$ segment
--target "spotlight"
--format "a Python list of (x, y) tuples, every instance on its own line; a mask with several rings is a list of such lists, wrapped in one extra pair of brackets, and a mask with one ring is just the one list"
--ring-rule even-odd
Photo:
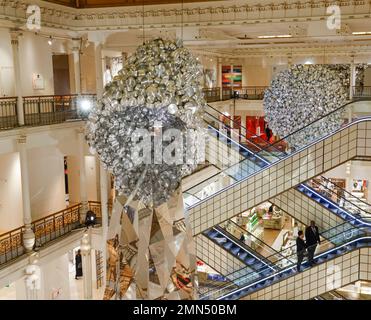
[(85, 223), (86, 227), (94, 226), (96, 223), (96, 215), (93, 211), (89, 210), (89, 212), (88, 210), (86, 214)]
[(86, 99), (82, 99), (80, 102), (80, 107), (79, 105), (80, 109), (84, 112), (87, 112), (91, 110), (92, 106), (92, 102), (90, 100)]
[(52, 44), (52, 40), (53, 41), (51, 36), (50, 35), (48, 42), (48, 43), (51, 47)]

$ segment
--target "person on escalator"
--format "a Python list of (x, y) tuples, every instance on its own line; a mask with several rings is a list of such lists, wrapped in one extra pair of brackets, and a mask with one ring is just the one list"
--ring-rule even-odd
[(312, 266), (314, 265), (314, 255), (317, 245), (320, 245), (320, 237), (318, 229), (318, 227), (316, 226), (314, 221), (311, 221), (310, 226), (307, 227), (305, 231), (305, 237), (307, 246), (308, 256), (309, 265)]
[(304, 240), (304, 234), (302, 230), (298, 231), (298, 235), (296, 239), (297, 263), (297, 271), (300, 272), (301, 263), (302, 263), (304, 256), (305, 255), (307, 246)]

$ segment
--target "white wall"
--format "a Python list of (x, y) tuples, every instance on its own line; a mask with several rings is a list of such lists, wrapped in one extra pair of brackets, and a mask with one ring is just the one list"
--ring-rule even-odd
[(20, 168), (19, 153), (9, 153), (0, 157), (0, 234), (17, 228), (23, 224), (22, 213), (22, 204), (21, 181)]
[(54, 147), (45, 147), (41, 148), (28, 149), (28, 163), (30, 187), (31, 209), (33, 221), (45, 216), (63, 209), (66, 207), (65, 200), (64, 164), (64, 155), (59, 150)]
[(98, 161), (97, 161), (95, 156), (85, 156), (85, 162), (86, 180), (86, 184), (88, 200), (94, 201), (98, 201), (100, 199), (99, 190), (98, 178), (99, 174), (99, 170)]
[[(32, 33), (25, 32), (21, 37), (19, 43), (19, 49), (22, 85), (22, 92), (23, 96), (34, 95), (50, 95), (54, 94), (53, 75), (52, 52), (52, 47), (47, 43), (48, 39), (43, 37), (37, 36)], [(44, 90), (33, 90), (33, 74), (40, 74), (44, 79)]]
[[(69, 264), (68, 255), (67, 253), (45, 265), (41, 267), (42, 279), (41, 286), (42, 284), (41, 297), (46, 300), (70, 300), (69, 270)], [(57, 295), (57, 291), (59, 292)]]
[(0, 29), (0, 96), (15, 96), (14, 78), (13, 57), (10, 35), (8, 31)]

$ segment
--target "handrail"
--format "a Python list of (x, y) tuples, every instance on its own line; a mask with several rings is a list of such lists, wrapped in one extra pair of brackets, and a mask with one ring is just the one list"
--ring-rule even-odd
[(229, 222), (231, 223), (238, 228), (242, 232), (247, 233), (252, 237), (263, 244), (265, 246), (269, 247), (269, 249), (270, 249), (277, 254), (280, 254), (280, 252), (276, 250), (267, 244), (262, 240), (253, 235), (251, 232), (243, 228), (237, 224), (237, 223), (230, 219), (230, 220), (227, 221), (227, 223)]
[[(360, 202), (364, 203), (366, 205), (371, 207), (371, 204), (368, 203), (364, 201), (358, 197), (357, 197), (353, 195), (349, 192), (335, 183), (331, 181), (325, 177), (324, 176), (320, 176), (320, 177), (328, 182), (330, 182), (343, 192), (354, 198), (355, 198)], [(313, 180), (312, 178), (311, 180)]]
[[(242, 287), (236, 289), (232, 289), (232, 291), (224, 295), (219, 296), (216, 300), (232, 295), (237, 292), (253, 286), (259, 283), (263, 283), (264, 286), (266, 280), (278, 277), (277, 278), (278, 281), (282, 279), (279, 275), (284, 275), (286, 272), (294, 269), (295, 265), (290, 265), (285, 268), (273, 274), (265, 276), (263, 275), (261, 278), (257, 279), (256, 278), (251, 281), (247, 283), (242, 284)], [(340, 252), (340, 254), (345, 252), (349, 250), (351, 251), (358, 248), (358, 246), (348, 248), (351, 244), (355, 243), (357, 244), (364, 240), (370, 241), (371, 237), (369, 236), (360, 234), (360, 235), (340, 245), (315, 255), (315, 258), (325, 257), (325, 259), (332, 259), (333, 257), (328, 256), (334, 251), (343, 249), (343, 252)], [(226, 290), (226, 287), (219, 286), (222, 288), (218, 291)], [(368, 247), (371, 244), (367, 242)], [(271, 284), (277, 281), (273, 280)], [(286, 274), (287, 277), (291, 274)], [(235, 279), (233, 282), (235, 283)]]
[(43, 98), (60, 97), (70, 97), (87, 96), (96, 96), (96, 94), (92, 93), (82, 93), (80, 94), (71, 94), (53, 95), (48, 95), (26, 96), (22, 96), (23, 99), (39, 98)]
[[(297, 264), (294, 262), (287, 267), (279, 268), (281, 269), (272, 273), (271, 272), (265, 277), (267, 278), (274, 276), (283, 272), (283, 270), (290, 268), (292, 268)], [(357, 230), (357, 234), (353, 237), (346, 239), (346, 243), (350, 241), (347, 240), (353, 239), (351, 240), (357, 239), (360, 235), (363, 236), (364, 232), (362, 229), (353, 227), (353, 230)], [(340, 240), (341, 239), (343, 235), (343, 231), (332, 236), (331, 240), (334, 240), (331, 242), (329, 238), (327, 241), (333, 244), (340, 236)], [(232, 279), (231, 275), (241, 273), (242, 270), (246, 269), (246, 267), (244, 267), (231, 273), (227, 275), (225, 276)], [(250, 275), (248, 274), (244, 274), (238, 278), (233, 280), (234, 284), (244, 278), (248, 277)], [(257, 272), (258, 271), (252, 272), (249, 273), (257, 275), (256, 274), (260, 275), (260, 273), (263, 277), (264, 278), (265, 276), (265, 272), (268, 270), (264, 270)], [(328, 251), (334, 250), (335, 249), (339, 246), (343, 246), (345, 244), (343, 243), (340, 244), (325, 251), (320, 253), (319, 255), (321, 255)], [(291, 262), (289, 259), (293, 256), (296, 257), (298, 253), (294, 252), (291, 256), (283, 258)], [(246, 283), (242, 285), (246, 286), (251, 285)], [(264, 281), (264, 279), (262, 279), (256, 280), (258, 281)], [(224, 288), (220, 288), (224, 290), (227, 288), (225, 287)], [(317, 247), (316, 243), (313, 247)], [(256, 278), (254, 276), (253, 282)]]
[(290, 137), (307, 128), (315, 123), (320, 121), (329, 116), (340, 111), (340, 110), (344, 108), (344, 109), (349, 105), (358, 102), (363, 101), (361, 98), (360, 99), (356, 99), (349, 101), (345, 104), (338, 108), (326, 114), (321, 116), (321, 117), (316, 119), (302, 127), (289, 134), (284, 137), (279, 139), (279, 140), (274, 142), (272, 145), (273, 146), (285, 140)]
[[(198, 203), (190, 206), (189, 209), (193, 208), (194, 206), (199, 205), (204, 202), (226, 190), (232, 188), (236, 185), (245, 181), (252, 176), (257, 174), (262, 171), (275, 165), (285, 160), (289, 155), (292, 156), (300, 152), (304, 149), (306, 149), (315, 144), (326, 139), (330, 136), (347, 128), (357, 123), (365, 121), (371, 120), (371, 116), (367, 116), (355, 120), (346, 124), (336, 130), (308, 143), (308, 144), (296, 150), (289, 154), (286, 154), (286, 157), (281, 158), (274, 162), (269, 163), (267, 160), (267, 166), (261, 168), (254, 172), (249, 174), (241, 179), (218, 191), (208, 196), (202, 200)], [(228, 170), (235, 166), (237, 166), (247, 159), (242, 159), (241, 161), (233, 165), (229, 168), (222, 171), (219, 174), (223, 173), (226, 170)], [(209, 179), (207, 179), (192, 187), (195, 188), (202, 183), (204, 183)], [(347, 103), (344, 107), (350, 104), (355, 102)], [(188, 191), (188, 193), (191, 188), (185, 191)], [(320, 120), (323, 118), (319, 119)], [(212, 178), (215, 176), (211, 177)]]
[(1, 95), (0, 100), (15, 100), (19, 97), (15, 96), (2, 96)]
[[(79, 203), (66, 208), (31, 222), (31, 226), (35, 234), (35, 245), (40, 246), (65, 234), (80, 226), (80, 210), (83, 204)], [(2, 264), (18, 257), (25, 253), (23, 246), (23, 232), (26, 230), (24, 225), (6, 232), (0, 235), (0, 264)], [(89, 209), (93, 211), (97, 214), (97, 217), (101, 216), (101, 209), (97, 210), (97, 206), (102, 204), (97, 201), (88, 201)], [(108, 210), (112, 206), (108, 203)]]
[[(339, 197), (334, 190), (332, 190), (325, 185), (315, 181), (312, 178), (311, 182), (321, 186), (327, 190), (329, 192), (333, 194), (334, 194)], [(340, 196), (345, 202), (349, 203), (353, 206), (357, 208), (359, 210), (367, 214), (371, 214), (358, 206), (352, 203), (352, 202), (345, 198)], [(353, 214), (359, 217), (359, 218), (363, 219), (365, 219), (361, 217), (359, 213), (355, 213), (351, 212), (351, 214)], [(327, 199), (331, 202), (334, 202), (330, 199)], [(340, 208), (344, 211), (346, 210), (344, 208)], [(370, 206), (369, 204), (368, 206)]]
[[(239, 138), (243, 138), (244, 139), (255, 146), (256, 147), (260, 149), (261, 149), (261, 147), (255, 143), (239, 133), (238, 134)], [(222, 122), (212, 115), (210, 113), (206, 112), (205, 113), (216, 121), (222, 124), (224, 122)], [(211, 123), (207, 122), (208, 121), (204, 119), (205, 122), (210, 126), (214, 128), (215, 128), (218, 132), (220, 128), (218, 128), (214, 127)], [(257, 156), (256, 152), (252, 151), (254, 150), (247, 149), (248, 152), (253, 154)], [(236, 141), (229, 137), (227, 137), (227, 139), (237, 143)], [(240, 144), (240, 148), (241, 147), (246, 149), (246, 147), (242, 144)], [(231, 130), (233, 130), (232, 127)]]
[[(232, 121), (233, 123), (238, 125), (240, 127), (245, 130), (245, 132), (256, 136), (259, 140), (260, 141), (264, 142), (264, 144), (274, 148), (274, 149), (280, 153), (282, 153), (282, 151), (273, 146), (270, 142), (265, 140), (261, 137), (256, 135), (256, 133), (254, 133), (246, 129), (243, 125), (236, 122), (230, 117), (228, 117), (222, 113), (218, 110), (214, 108), (208, 104), (207, 106), (212, 109), (212, 110), (225, 117)], [(245, 137), (243, 138), (250, 142), (255, 146), (262, 151), (265, 150), (267, 149), (262, 147), (258, 145), (253, 141), (248, 138)], [(223, 122), (218, 119), (218, 121), (222, 123)], [(212, 117), (216, 119), (215, 117), (211, 115)], [(205, 112), (210, 115), (207, 111)]]

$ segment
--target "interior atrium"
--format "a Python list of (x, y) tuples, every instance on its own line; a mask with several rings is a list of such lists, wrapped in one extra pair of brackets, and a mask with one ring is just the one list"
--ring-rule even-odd
[(241, 0), (217, 1), (183, 0), (0, 0), (0, 300), (371, 300), (371, 172), (371, 1), (273, 1)]

